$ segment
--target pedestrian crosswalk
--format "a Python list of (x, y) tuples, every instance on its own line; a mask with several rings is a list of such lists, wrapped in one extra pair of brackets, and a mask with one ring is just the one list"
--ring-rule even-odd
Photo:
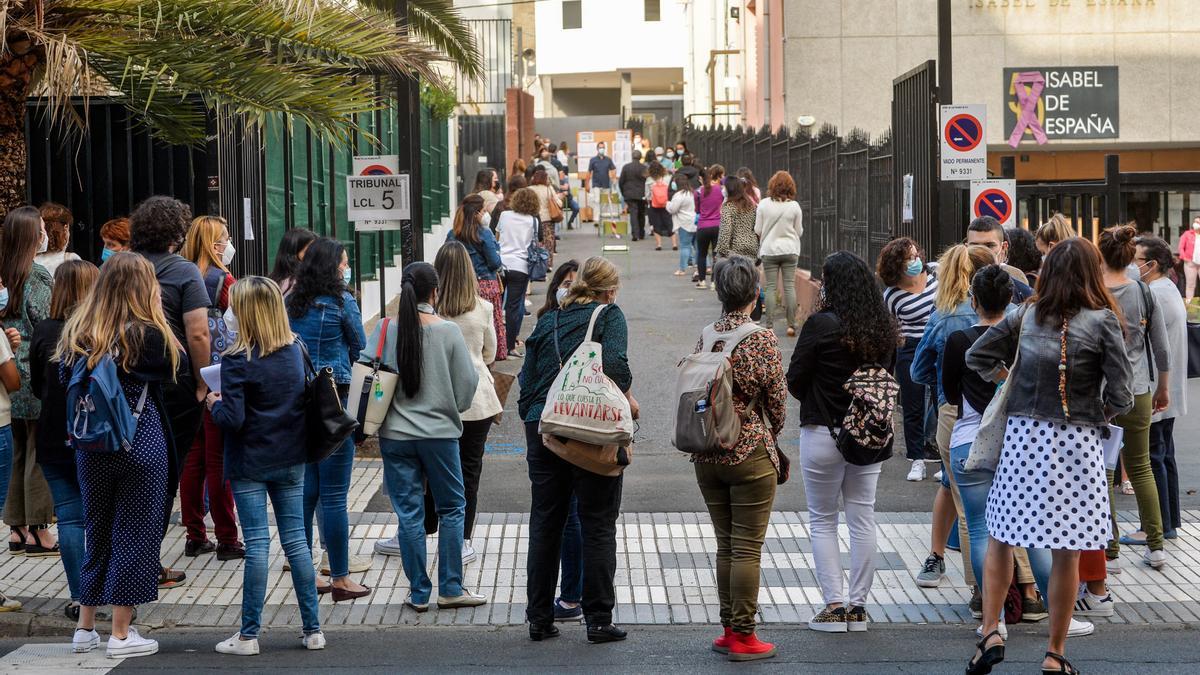
[(65, 673), (80, 673), (86, 675), (103, 675), (120, 665), (123, 659), (108, 659), (103, 648), (84, 654), (74, 654), (70, 642), (61, 643), (34, 643), (22, 645), (0, 658), (0, 673), (17, 673), (33, 675), (61, 675)]

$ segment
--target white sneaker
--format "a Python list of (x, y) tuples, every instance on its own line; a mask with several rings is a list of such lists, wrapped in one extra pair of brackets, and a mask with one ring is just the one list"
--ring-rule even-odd
[[(349, 573), (362, 573), (370, 570), (372, 565), (371, 557), (365, 556), (351, 555), (349, 556), (348, 565), (348, 569)], [(331, 576), (331, 571), (327, 551), (322, 556), (320, 562), (319, 573), (326, 576)]]
[[(998, 630), (1003, 640), (1008, 641), (1008, 630), (1005, 622), (1001, 621), (998, 625)], [(977, 638), (982, 639), (983, 635), (983, 627), (981, 624), (975, 631)]]
[(1095, 627), (1093, 623), (1076, 619), (1072, 616), (1067, 635), (1069, 637), (1080, 637), (1090, 635), (1095, 632)]
[(464, 540), (461, 557), (462, 559), (462, 564), (465, 565), (475, 562), (477, 558), (477, 553), (469, 540)]
[(939, 470), (933, 475), (934, 480), (939, 482), (942, 480), (943, 474), (943, 470)]
[(319, 631), (315, 633), (304, 635), (301, 639), (306, 650), (323, 650), (326, 646), (326, 640), (323, 632)]
[(257, 639), (245, 640), (241, 639), (240, 633), (235, 633), (232, 637), (215, 645), (215, 651), (219, 653), (242, 656), (249, 656), (258, 655), (260, 651), (259, 643)]
[(1074, 616), (1083, 616), (1108, 617), (1115, 615), (1115, 603), (1110, 592), (1102, 596), (1096, 595), (1087, 590), (1086, 584), (1081, 584), (1074, 608)]
[(1160, 569), (1167, 563), (1167, 558), (1164, 550), (1151, 550), (1147, 549), (1142, 554), (1143, 560), (1147, 565), (1154, 569)]
[(906, 480), (915, 482), (924, 480), (926, 477), (926, 469), (924, 460), (913, 460), (911, 466), (910, 470), (906, 476)]
[(428, 611), (429, 607), (428, 601), (421, 603), (417, 603), (413, 601), (411, 591), (406, 596), (403, 604), (409, 607), (420, 614)]
[(158, 641), (140, 636), (136, 629), (131, 626), (128, 630), (127, 639), (119, 639), (114, 635), (109, 638), (107, 646), (107, 658), (127, 658), (151, 655), (157, 653), (159, 649)]
[(98, 647), (100, 642), (100, 638), (97, 632), (93, 629), (91, 630), (77, 629), (74, 634), (72, 644), (73, 652), (78, 654), (90, 652)]
[(449, 609), (480, 606), (486, 604), (488, 600), (486, 595), (472, 593), (464, 585), (462, 594), (454, 597), (446, 597), (439, 594), (437, 604), (439, 609)]
[(390, 556), (400, 556), (401, 552), (398, 540), (398, 534), (389, 539), (383, 540), (377, 540), (374, 544), (374, 551), (378, 554)]
[(1106, 572), (1110, 575), (1116, 575), (1121, 573), (1121, 564), (1119, 558), (1106, 559)]

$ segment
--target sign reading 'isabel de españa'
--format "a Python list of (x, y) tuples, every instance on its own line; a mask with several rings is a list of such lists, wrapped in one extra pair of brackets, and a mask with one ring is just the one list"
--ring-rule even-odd
[(1117, 66), (1067, 66), (1050, 67), (1005, 68), (1003, 72), (1004, 100), (1004, 128), (1010, 145), (1016, 147), (1021, 141), (1034, 141), (1041, 145), (1053, 140), (1119, 138), (1119, 82)]

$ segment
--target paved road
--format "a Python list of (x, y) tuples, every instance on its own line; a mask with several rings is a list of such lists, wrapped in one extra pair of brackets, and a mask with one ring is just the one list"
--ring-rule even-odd
[[(211, 646), (229, 635), (224, 632), (178, 630), (154, 636), (162, 642), (161, 654), (114, 663), (97, 654), (83, 661), (69, 657), (41, 662), (46, 672), (102, 672), (113, 665), (118, 673), (145, 671), (258, 671), (383, 673), (450, 672), (527, 673), (531, 672), (632, 673), (736, 672), (743, 664), (731, 664), (706, 648), (714, 630), (694, 627), (634, 628), (628, 641), (609, 645), (587, 645), (580, 628), (565, 629), (563, 637), (544, 643), (529, 643), (523, 628), (405, 628), (396, 630), (341, 630), (331, 635), (326, 651), (311, 653), (298, 648), (296, 636), (287, 631), (271, 630), (261, 639), (263, 653), (256, 657), (232, 657), (214, 653)], [(822, 635), (800, 627), (777, 627), (763, 632), (763, 637), (775, 641), (780, 651), (776, 658), (749, 666), (756, 672), (820, 673), (960, 673), (971, 654), (970, 632), (960, 627), (916, 626), (875, 630), (864, 634)], [(1200, 667), (1200, 643), (1193, 628), (1147, 628), (1106, 627), (1104, 637), (1080, 638), (1070, 644), (1077, 668), (1090, 674), (1160, 673), (1195, 673)], [(1006, 661), (997, 672), (1036, 672), (1044, 651), (1044, 627), (1014, 628)], [(0, 639), (0, 672), (31, 672), (11, 665), (26, 651), (10, 654), (24, 642)], [(1130, 664), (1131, 649), (1136, 649), (1138, 665)]]
[[(624, 511), (655, 512), (705, 511), (690, 464), (669, 442), (670, 417), (675, 363), (693, 349), (701, 327), (719, 317), (719, 305), (713, 290), (698, 290), (683, 277), (672, 276), (677, 254), (669, 250), (654, 252), (652, 240), (636, 243), (629, 261), (617, 260), (623, 268), (623, 284), (617, 301), (629, 320), (630, 356), (634, 379), (634, 392), (643, 407), (633, 466), (626, 473), (623, 501)], [(482, 481), (479, 512), (526, 512), (529, 502), (523, 433), (515, 414), (517, 391), (514, 387), (504, 421), (492, 433)], [(900, 458), (886, 464), (878, 492), (877, 511), (929, 511), (934, 489), (932, 479), (917, 484), (903, 480), (909, 465)], [(1200, 453), (1194, 452), (1200, 433), (1200, 415), (1176, 423), (1183, 508), (1200, 508)], [(567, 232), (559, 246), (560, 256), (583, 259), (600, 251), (598, 240), (588, 230)], [(798, 472), (791, 483), (777, 492), (775, 510), (807, 510)], [(789, 423), (785, 428), (782, 446), (796, 458), (798, 403), (792, 398), (789, 407)], [(785, 361), (789, 359), (794, 339), (779, 335)], [(1137, 509), (1132, 497), (1119, 496), (1118, 509)], [(535, 284), (536, 306), (544, 299), (545, 284)], [(382, 494), (371, 506), (381, 511), (390, 509)], [(1200, 379), (1191, 386), (1192, 399), (1200, 402)], [(505, 370), (519, 368), (519, 361), (501, 365)], [(532, 317), (526, 317), (525, 332), (532, 330)]]

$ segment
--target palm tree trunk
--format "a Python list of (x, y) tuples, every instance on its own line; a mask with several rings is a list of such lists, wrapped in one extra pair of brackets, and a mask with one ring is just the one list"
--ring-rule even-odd
[(26, 179), (27, 151), (25, 133), (26, 102), (33, 74), (40, 60), (38, 53), (34, 51), (21, 50), (22, 45), (11, 43), (0, 57), (0, 217), (27, 202)]

